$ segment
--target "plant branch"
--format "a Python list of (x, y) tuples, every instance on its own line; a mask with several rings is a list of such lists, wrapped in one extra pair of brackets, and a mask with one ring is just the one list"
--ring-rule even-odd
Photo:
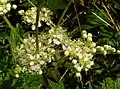
[(68, 71), (70, 69), (67, 69), (58, 82), (62, 82), (61, 81), (65, 75)]
[(70, 1), (62, 14), (58, 22), (56, 27), (58, 27), (60, 24), (67, 11), (69, 7), (72, 3), (72, 0), (70, 0)]
[(39, 16), (40, 12), (39, 14), (40, 10), (40, 4), (39, 6), (38, 4), (37, 9), (36, 22), (35, 26), (36, 28), (36, 53), (40, 52), (39, 51), (39, 41), (38, 36), (39, 30), (38, 26)]
[(74, 8), (75, 10), (78, 23), (78, 26), (81, 33), (81, 27), (79, 18), (77, 12), (76, 6), (74, 0), (72, 0), (73, 2)]

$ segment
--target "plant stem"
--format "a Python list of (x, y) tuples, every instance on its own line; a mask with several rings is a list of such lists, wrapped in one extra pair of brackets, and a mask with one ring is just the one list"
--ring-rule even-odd
[(38, 4), (37, 9), (36, 22), (36, 26), (35, 24), (36, 30), (36, 53), (40, 52), (39, 51), (39, 44), (38, 35), (39, 31), (38, 26), (39, 16), (40, 12), (39, 14), (40, 10), (40, 4), (39, 6)]
[(23, 42), (22, 38), (19, 36), (14, 27), (13, 25), (12, 27), (12, 25), (5, 15), (2, 16), (4, 20), (8, 25), (13, 32), (17, 35), (21, 42)]
[(58, 27), (60, 24), (67, 11), (72, 2), (72, 0), (70, 0), (70, 1), (62, 14), (58, 22), (56, 27)]
[(43, 79), (44, 87), (47, 89), (51, 89), (51, 86), (50, 86), (47, 78), (45, 74), (41, 74), (43, 75)]
[(77, 12), (76, 6), (74, 0), (73, 1), (73, 3), (76, 14), (77, 19), (78, 23), (78, 26), (81, 33), (81, 27), (79, 18)]
[(58, 82), (58, 83), (61, 82), (61, 81), (65, 75), (68, 71), (70, 69), (67, 69)]

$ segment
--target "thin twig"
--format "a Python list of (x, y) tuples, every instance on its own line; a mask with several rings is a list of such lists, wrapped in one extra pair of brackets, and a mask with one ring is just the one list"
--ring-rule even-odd
[(78, 26), (81, 33), (81, 27), (79, 18), (77, 12), (76, 6), (74, 0), (73, 1), (73, 3), (76, 14), (77, 19), (78, 23)]
[(67, 11), (69, 7), (72, 3), (72, 0), (70, 0), (70, 1), (62, 14), (58, 22), (56, 27), (58, 27), (60, 24)]
[(95, 13), (93, 12), (91, 13), (94, 15), (106, 24), (112, 28), (113, 28), (109, 23), (104, 20), (99, 16)]
[(64, 74), (63, 74), (58, 82), (58, 83), (61, 82), (61, 81), (65, 75), (68, 71), (70, 69), (67, 69)]

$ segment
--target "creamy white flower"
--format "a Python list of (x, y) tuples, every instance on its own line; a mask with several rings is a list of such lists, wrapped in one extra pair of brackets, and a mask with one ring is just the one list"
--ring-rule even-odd
[(38, 27), (41, 27), (42, 26), (40, 22), (38, 22)]
[(31, 19), (28, 18), (25, 20), (29, 23), (31, 23)]
[(45, 64), (45, 63), (42, 59), (40, 62), (41, 65)]
[(45, 11), (46, 11), (46, 8), (43, 8), (40, 10)]
[(39, 47), (43, 46), (42, 45), (42, 44), (43, 43), (39, 42)]
[(30, 61), (30, 65), (33, 66), (34, 65), (34, 61)]
[(36, 54), (36, 58), (39, 59), (40, 57), (40, 55), (38, 54)]
[(15, 77), (18, 78), (19, 78), (19, 74), (16, 74)]
[(55, 53), (55, 49), (52, 49), (51, 52), (54, 53)]
[(60, 41), (56, 40), (58, 39), (53, 39), (53, 42), (58, 45), (60, 44)]
[(72, 61), (73, 64), (76, 64), (77, 62), (76, 58), (75, 60), (74, 58)]
[(90, 65), (94, 65), (94, 62), (92, 61), (90, 61)]
[(91, 39), (93, 38), (89, 37), (88, 36), (87, 41), (91, 41), (90, 42), (93, 40)]
[(120, 50), (117, 50), (117, 53), (120, 54)]
[(76, 73), (76, 77), (80, 77), (82, 75), (79, 73), (80, 72)]
[(76, 53), (76, 54), (79, 58), (80, 59), (84, 58), (83, 57), (81, 53)]
[(62, 45), (63, 50), (66, 50), (68, 48), (64, 45)]
[(92, 48), (91, 51), (92, 53), (96, 53), (96, 48)]
[(18, 11), (19, 14), (22, 15), (24, 14), (24, 10), (22, 10)]
[(3, 6), (0, 6), (0, 12), (3, 11), (4, 7), (3, 9)]
[(35, 30), (36, 29), (35, 25), (33, 25), (31, 26), (32, 30)]
[(12, 7), (14, 9), (18, 8), (17, 7), (17, 5), (13, 4)]
[(41, 69), (40, 68), (39, 73), (41, 75), (43, 73)]
[(107, 51), (103, 51), (103, 54), (106, 55), (107, 53)]
[(88, 64), (86, 66), (88, 69), (92, 67), (90, 66), (92, 65)]
[(82, 69), (83, 68), (79, 66), (75, 69), (78, 69), (76, 70), (80, 72)]
[(113, 50), (111, 51), (116, 52), (116, 49), (114, 48), (111, 49)]
[(90, 33), (88, 33), (88, 37), (92, 37), (92, 34)]
[(69, 51), (66, 50), (64, 53), (65, 56), (69, 56)]
[(104, 48), (102, 47), (100, 47), (100, 51), (104, 51)]
[(9, 3), (6, 4), (6, 8), (9, 12), (11, 8), (11, 4)]
[(85, 58), (82, 60), (87, 61), (90, 59), (88, 57), (83, 57)]
[(3, 15), (5, 13), (1, 12), (0, 11), (0, 15)]
[(25, 39), (23, 40), (25, 44), (28, 40), (26, 39)]
[(87, 38), (87, 34), (83, 34), (82, 36), (83, 38)]
[(5, 9), (3, 11), (3, 13), (7, 14), (5, 13), (9, 12)]

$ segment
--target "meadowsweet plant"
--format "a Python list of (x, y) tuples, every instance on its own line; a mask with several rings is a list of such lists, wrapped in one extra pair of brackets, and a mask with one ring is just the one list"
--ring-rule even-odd
[[(51, 64), (52, 67), (55, 67), (59, 65), (63, 65), (64, 64), (60, 64), (60, 62), (62, 58), (64, 62), (68, 62), (72, 64), (73, 68), (71, 69), (73, 73), (75, 73), (77, 77), (80, 77), (81, 76), (80, 72), (83, 71), (88, 71), (94, 64), (94, 62), (93, 57), (97, 54), (102, 54), (104, 55), (114, 53), (120, 53), (120, 51), (118, 50), (117, 50), (109, 45), (97, 46), (95, 42), (93, 42), (91, 33), (87, 33), (84, 29), (81, 33), (81, 34), (80, 38), (74, 39), (72, 40), (68, 35), (65, 28), (61, 26), (57, 25), (57, 26), (52, 22), (51, 17), (52, 13), (48, 8), (42, 7), (39, 13), (38, 27), (40, 27), (42, 26), (42, 22), (44, 22), (49, 26), (51, 27), (47, 32), (39, 34), (38, 37), (38, 44), (39, 50), (40, 51), (36, 52), (36, 36), (34, 35), (30, 36), (30, 35), (24, 37), (23, 42), (23, 43), (18, 46), (17, 46), (16, 50), (14, 50), (16, 61), (17, 59), (17, 65), (16, 63), (15, 71), (16, 77), (19, 77), (19, 73), (23, 72), (24, 73), (37, 74), (41, 75), (48, 68), (48, 64)], [(26, 11), (22, 10), (18, 11), (19, 14), (22, 15), (23, 22), (29, 25), (32, 25), (32, 30), (35, 30), (35, 28), (37, 9), (36, 7), (31, 7), (30, 9)], [(18, 7), (15, 5), (10, 6), (12, 5), (8, 2), (10, 1), (1, 1), (0, 4), (2, 4), (6, 6), (5, 8), (6, 10), (10, 10), (11, 8), (15, 9)], [(4, 9), (0, 11), (3, 12)], [(9, 8), (9, 9), (7, 8), (8, 6)]]
[[(62, 58), (66, 63), (69, 60), (72, 65), (73, 65), (73, 69), (70, 69), (74, 72), (72, 73), (76, 73), (76, 76), (79, 77), (81, 76), (80, 73), (82, 70), (87, 71), (94, 65), (94, 62), (93, 57), (97, 54), (101, 54), (105, 55), (111, 53), (115, 53), (120, 50), (117, 50), (109, 45), (99, 46), (97, 46), (95, 42), (92, 41), (92, 34), (85, 31), (82, 31), (82, 34), (80, 38), (72, 40), (71, 39), (67, 34), (65, 28), (64, 28), (60, 26), (58, 27), (52, 27), (48, 32), (42, 33), (39, 36), (39, 53), (36, 53), (35, 37), (33, 36), (28, 36), (24, 38), (24, 43), (17, 47), (16, 54), (17, 55), (16, 57), (19, 63), (16, 67), (19, 67), (23, 73), (39, 74), (41, 75), (45, 69), (50, 68), (46, 66), (49, 64), (51, 64), (53, 68), (54, 67), (58, 65), (62, 65), (60, 61), (61, 61)], [(17, 77), (20, 72), (19, 69), (17, 72), (16, 70)], [(67, 61), (66, 59), (63, 59), (67, 57)]]
[[(19, 14), (22, 15), (23, 22), (29, 24), (33, 25), (31, 26), (32, 30), (35, 30), (36, 16), (37, 11), (36, 13), (37, 9), (37, 7), (31, 7), (30, 9), (26, 11), (22, 10), (18, 11)], [(43, 9), (42, 7), (40, 11), (39, 14), (40, 12), (39, 18), (38, 27), (41, 27), (42, 23), (40, 22), (44, 22), (49, 26), (53, 25), (53, 21), (52, 23), (51, 18), (52, 12), (47, 8), (43, 7)]]
[(17, 5), (13, 4), (12, 6), (10, 2), (12, 1), (10, 0), (0, 0), (0, 15), (4, 15), (5, 14), (11, 10), (11, 8), (14, 9), (18, 8), (17, 7)]

